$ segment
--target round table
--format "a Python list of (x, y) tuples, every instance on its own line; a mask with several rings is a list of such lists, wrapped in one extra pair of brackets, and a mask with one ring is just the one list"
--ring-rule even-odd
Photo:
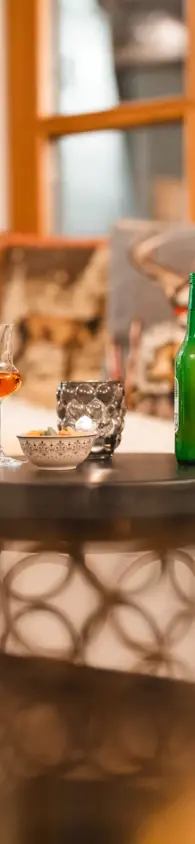
[(139, 841), (139, 823), (148, 824), (152, 810), (158, 813), (181, 789), (195, 774), (195, 736), (194, 732), (195, 674), (194, 624), (195, 620), (195, 468), (179, 469), (172, 455), (135, 455), (116, 455), (109, 464), (87, 462), (75, 472), (40, 472), (25, 464), (15, 470), (2, 470), (0, 474), (0, 530), (1, 544), (0, 621), (1, 636), (0, 713), (0, 834), (6, 844), (39, 842), (47, 838), (48, 843), (81, 840)]

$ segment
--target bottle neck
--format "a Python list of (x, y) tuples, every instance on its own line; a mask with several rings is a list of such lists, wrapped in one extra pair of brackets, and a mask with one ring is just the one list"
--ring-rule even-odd
[(195, 286), (194, 284), (190, 284), (189, 300), (188, 307), (188, 313), (187, 324), (186, 335), (187, 339), (195, 339)]

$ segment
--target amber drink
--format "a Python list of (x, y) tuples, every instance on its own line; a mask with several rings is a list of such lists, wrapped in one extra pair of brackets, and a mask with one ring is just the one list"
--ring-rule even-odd
[(14, 366), (13, 359), (12, 333), (13, 329), (13, 324), (0, 324), (0, 468), (14, 467), (20, 464), (19, 462), (5, 455), (1, 443), (1, 405), (3, 400), (17, 391), (21, 384), (22, 379), (19, 370)]

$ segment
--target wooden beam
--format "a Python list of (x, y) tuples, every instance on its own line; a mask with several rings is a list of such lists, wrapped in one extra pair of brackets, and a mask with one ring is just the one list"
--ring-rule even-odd
[(62, 115), (42, 116), (37, 119), (37, 129), (40, 136), (54, 140), (65, 135), (104, 130), (115, 129), (127, 130), (139, 126), (170, 121), (175, 121), (183, 119), (186, 113), (187, 103), (183, 97), (173, 97), (175, 98), (158, 99), (147, 101), (139, 101), (135, 103), (124, 103), (110, 110), (79, 115)]
[(8, 88), (8, 120), (9, 142), (9, 176), (10, 196), (9, 201), (11, 220), (11, 229), (23, 232), (38, 232), (39, 228), (38, 199), (38, 189), (39, 171), (38, 160), (39, 150), (37, 146), (36, 123), (36, 30), (37, 0), (6, 0), (7, 28), (7, 66)]
[(191, 108), (187, 109), (186, 116), (186, 124), (184, 150), (184, 163), (188, 192), (188, 214), (191, 221), (195, 221), (195, 0), (186, 0), (186, 22), (187, 26), (189, 43), (188, 50), (188, 54), (186, 64), (185, 85), (186, 89), (186, 97), (190, 99), (191, 104)]

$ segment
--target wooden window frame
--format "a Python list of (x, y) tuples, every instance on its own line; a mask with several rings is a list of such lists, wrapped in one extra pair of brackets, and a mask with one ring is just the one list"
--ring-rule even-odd
[(47, 162), (51, 143), (60, 137), (77, 133), (115, 129), (125, 130), (137, 127), (172, 121), (182, 121), (184, 125), (184, 166), (187, 182), (189, 220), (195, 221), (195, 53), (194, 49), (195, 37), (195, 0), (186, 0), (186, 14), (189, 37), (189, 46), (185, 77), (185, 96), (165, 98), (121, 104), (110, 110), (94, 113), (78, 115), (48, 115), (43, 112), (42, 91), (46, 79), (48, 84), (50, 69), (49, 46), (47, 52), (47, 36), (49, 31), (48, 0), (6, 0), (8, 103), (9, 167), (9, 186), (10, 228), (21, 233), (34, 233), (41, 235), (47, 233), (51, 211), (51, 198), (49, 194), (47, 174)]

